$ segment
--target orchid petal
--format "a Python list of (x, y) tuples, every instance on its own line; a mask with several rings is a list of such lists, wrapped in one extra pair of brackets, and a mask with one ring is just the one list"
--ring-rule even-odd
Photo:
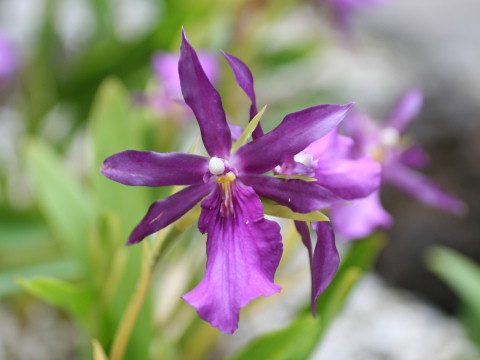
[(395, 128), (399, 133), (403, 133), (412, 120), (418, 115), (422, 106), (423, 102), (423, 95), (421, 91), (417, 89), (411, 89), (404, 94), (398, 101), (393, 108), (390, 114), (387, 119), (386, 126)]
[(308, 182), (293, 179), (289, 180), (285, 180), (261, 175), (241, 175), (241, 180), (246, 184), (254, 188), (259, 195), (273, 200), (280, 204), (288, 207), (294, 211), (300, 213), (307, 213), (325, 208), (341, 200), (333, 194), (330, 190), (326, 189), (318, 184), (313, 182)]
[(329, 286), (335, 275), (339, 267), (340, 259), (335, 243), (335, 235), (330, 223), (324, 222), (311, 223), (312, 228), (317, 232), (317, 240), (313, 254), (312, 265), (312, 312), (315, 317), (316, 300), (325, 290)]
[(311, 275), (311, 307), (313, 316), (317, 315), (316, 314), (314, 303), (314, 299), (313, 276), (313, 252), (312, 243), (308, 226), (306, 222), (302, 221), (294, 221), (295, 226), (297, 231), (300, 235), (302, 242), (307, 249), (309, 259), (309, 263)]
[(381, 166), (368, 155), (364, 155), (354, 159), (351, 155), (353, 152), (354, 144), (352, 139), (347, 137), (338, 135), (335, 128), (333, 131), (310, 145), (301, 153), (309, 154), (315, 162), (315, 176), (319, 184), (330, 190), (336, 195), (344, 199), (350, 200), (367, 196), (379, 187), (381, 178)]
[(154, 71), (166, 94), (166, 95), (178, 97), (181, 96), (181, 92), (179, 79), (178, 72), (178, 62), (179, 58), (178, 54), (174, 54), (165, 52), (156, 52), (152, 58), (152, 67)]
[[(249, 114), (251, 121), (257, 113), (257, 109), (256, 98), (254, 88), (254, 82), (252, 74), (247, 65), (242, 61), (234, 56), (222, 51), (223, 54), (227, 60), (234, 74), (237, 83), (251, 100), (251, 105)], [(252, 135), (253, 139), (263, 136), (263, 131), (259, 123), (255, 128)]]
[(6, 82), (7, 80), (11, 79), (18, 69), (19, 65), (19, 60), (17, 50), (11, 41), (6, 37), (2, 31), (0, 34), (0, 83)]
[(379, 187), (381, 178), (381, 166), (367, 155), (355, 160), (343, 159), (339, 160), (335, 163), (331, 162), (324, 162), (315, 169), (315, 176), (318, 180), (318, 183), (330, 190), (336, 195), (346, 200), (350, 200), (367, 196)]
[(309, 256), (312, 283), (311, 288), (311, 310), (314, 317), (316, 314), (316, 300), (325, 290), (329, 285), (333, 279), (339, 267), (340, 259), (335, 243), (335, 237), (332, 227), (326, 222), (316, 223), (318, 222), (311, 223), (312, 228), (317, 232), (317, 241), (313, 252), (310, 234), (307, 224), (304, 222), (295, 221), (295, 225), (297, 230), (301, 236), (303, 244), (306, 246)]
[(322, 105), (311, 107), (295, 113), (288, 114), (284, 119), (280, 125), (270, 132), (261, 137), (256, 139), (240, 148), (234, 155), (233, 161), (239, 170), (259, 174), (267, 172), (283, 162), (287, 157), (292, 157), (304, 149), (310, 144), (332, 130), (343, 119), (347, 112), (353, 105), (349, 104), (347, 105)]
[(232, 333), (237, 329), (240, 309), (248, 304), (251, 300), (260, 296), (268, 296), (278, 292), (282, 289), (273, 283), (274, 275), (282, 254), (282, 246), (279, 224), (264, 219), (262, 204), (253, 189), (235, 181), (232, 185), (233, 209), (234, 215), (219, 215), (223, 200), (219, 190), (212, 193), (202, 204), (202, 212), (199, 222), (200, 232), (208, 232), (206, 273), (202, 281), (191, 291), (183, 296), (184, 300), (197, 309), (199, 316), (224, 333)]
[(418, 145), (414, 145), (401, 152), (398, 159), (402, 164), (412, 168), (418, 169), (422, 169), (428, 164), (430, 159), (428, 154)]
[(331, 208), (330, 217), (335, 231), (347, 239), (352, 239), (361, 238), (367, 236), (377, 229), (382, 228), (388, 228), (392, 226), (393, 220), (389, 213), (385, 211), (381, 205), (379, 197), (379, 192), (375, 191), (366, 198), (356, 200), (354, 203), (345, 205), (336, 205)]
[(243, 129), (241, 126), (228, 123), (229, 129), (230, 129), (232, 142), (236, 142), (240, 137), (243, 133)]
[(131, 245), (140, 242), (147, 236), (160, 230), (177, 220), (191, 209), (203, 198), (211, 192), (215, 183), (209, 182), (190, 186), (167, 198), (157, 201), (151, 205), (146, 215), (136, 227), (130, 235), (127, 245)]
[(208, 79), (200, 63), (197, 55), (195, 51), (188, 41), (184, 30), (183, 35), (181, 49), (181, 54), (179, 62), (179, 74), (182, 92), (185, 101), (193, 111), (199, 124), (203, 141), (207, 152), (212, 156), (228, 159), (231, 146), (231, 136), (220, 96)]
[(372, 119), (366, 115), (355, 112), (351, 112), (342, 123), (342, 128), (343, 132), (354, 140), (354, 145), (350, 154), (354, 157), (362, 156), (369, 148), (378, 146), (378, 140), (381, 130), (377, 123)]
[(467, 209), (466, 204), (455, 196), (446, 191), (425, 176), (421, 174), (411, 170), (406, 167), (399, 164), (388, 166), (384, 171), (385, 179), (423, 203), (455, 214), (463, 214)]
[(204, 174), (208, 171), (208, 159), (198, 155), (179, 153), (160, 153), (148, 151), (141, 151), (130, 150), (115, 154), (107, 158), (102, 165), (101, 172), (110, 179), (126, 185), (137, 186), (148, 186), (153, 187), (173, 185), (189, 185), (202, 183)]

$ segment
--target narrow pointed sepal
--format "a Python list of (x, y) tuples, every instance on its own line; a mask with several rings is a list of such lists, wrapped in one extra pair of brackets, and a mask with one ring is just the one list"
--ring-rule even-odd
[(459, 215), (464, 214), (467, 210), (466, 204), (454, 195), (448, 192), (424, 175), (410, 169), (405, 166), (398, 164), (390, 166), (385, 170), (385, 176), (388, 181), (418, 200), (427, 205), (435, 207), (451, 213)]
[(149, 151), (141, 151), (130, 150), (112, 155), (105, 160), (101, 168), (102, 174), (110, 179), (123, 184), (133, 186), (147, 186), (154, 187), (174, 185), (189, 185), (202, 183), (204, 174), (208, 171), (208, 159), (198, 155), (178, 153), (160, 153)]
[(145, 216), (132, 232), (126, 245), (131, 245), (142, 241), (145, 237), (158, 231), (177, 220), (185, 214), (207, 195), (212, 191), (214, 183), (210, 182), (190, 186), (180, 191), (165, 199), (157, 201), (151, 205)]
[(317, 240), (313, 254), (312, 265), (312, 312), (315, 317), (316, 301), (318, 298), (330, 284), (334, 277), (339, 267), (340, 259), (335, 243), (335, 236), (331, 225), (327, 222), (316, 222), (310, 224), (317, 235)]
[(391, 127), (397, 130), (400, 134), (404, 133), (407, 128), (412, 121), (416, 118), (420, 111), (423, 103), (423, 93), (418, 89), (410, 89), (399, 99), (393, 108), (388, 117), (386, 124), (387, 127)]
[(343, 119), (353, 104), (345, 105), (321, 105), (308, 108), (298, 112), (289, 114), (283, 119), (282, 123), (273, 130), (266, 134), (241, 147), (234, 155), (232, 159), (237, 169), (237, 170), (249, 173), (261, 174), (271, 170), (304, 149), (313, 142), (325, 135), (336, 127)]
[(199, 125), (204, 145), (209, 155), (224, 158), (229, 158), (231, 144), (231, 136), (224, 112), (220, 95), (210, 82), (207, 77), (202, 67), (195, 51), (188, 41), (185, 32), (183, 31), (180, 60), (179, 61), (179, 74), (182, 93), (185, 101), (194, 113)]
[(329, 190), (314, 182), (310, 182), (294, 179), (290, 179), (286, 180), (262, 175), (242, 175), (241, 180), (246, 184), (254, 188), (257, 193), (261, 196), (275, 201), (282, 205), (287, 207), (298, 213), (308, 213), (326, 208), (342, 200)]
[(311, 310), (314, 317), (316, 316), (316, 300), (325, 290), (329, 286), (335, 275), (339, 267), (340, 259), (335, 243), (335, 238), (333, 230), (330, 224), (326, 222), (315, 222), (311, 223), (312, 228), (317, 232), (317, 241), (313, 251), (310, 233), (306, 222), (295, 221), (295, 225), (308, 252), (311, 274)]
[[(254, 89), (254, 83), (253, 76), (250, 70), (246, 64), (242, 61), (236, 57), (227, 53), (222, 51), (223, 54), (227, 60), (234, 74), (237, 83), (251, 100), (251, 104), (249, 114), (251, 120), (256, 116), (257, 112), (257, 108), (256, 97)], [(263, 136), (263, 131), (259, 123), (255, 128), (252, 135), (253, 139)]]

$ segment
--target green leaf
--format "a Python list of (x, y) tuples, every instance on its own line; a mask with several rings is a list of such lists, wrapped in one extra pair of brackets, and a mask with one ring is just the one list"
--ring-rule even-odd
[[(151, 189), (142, 187), (128, 187), (110, 180), (103, 176), (100, 171), (101, 164), (109, 156), (125, 150), (145, 150), (147, 123), (145, 112), (132, 107), (129, 93), (119, 81), (114, 79), (108, 79), (103, 82), (96, 96), (90, 118), (89, 131), (93, 139), (94, 157), (94, 170), (92, 178), (100, 211), (103, 216), (112, 216), (118, 220), (116, 227), (100, 235), (113, 239), (105, 249), (107, 256), (121, 252), (125, 252), (125, 257), (121, 257), (123, 267), (121, 282), (114, 290), (108, 305), (108, 310), (103, 314), (105, 326), (102, 330), (102, 337), (99, 338), (107, 350), (132, 293), (134, 293), (141, 266), (141, 247), (135, 246), (124, 248), (124, 244), (129, 234), (148, 209), (153, 200)], [(146, 302), (141, 312), (128, 346), (126, 358), (148, 358), (148, 348), (152, 336), (151, 311), (151, 304), (148, 296)]]
[(329, 219), (326, 215), (319, 211), (312, 212), (303, 214), (294, 212), (287, 207), (280, 205), (272, 204), (264, 202), (263, 205), (265, 214), (278, 217), (291, 219), (301, 221), (317, 222), (320, 221), (329, 221)]
[(2, 297), (16, 293), (20, 291), (21, 287), (16, 283), (14, 279), (19, 276), (27, 279), (39, 276), (59, 276), (65, 279), (70, 279), (77, 278), (83, 270), (83, 265), (77, 261), (69, 258), (63, 258), (37, 264), (26, 266), (8, 268), (0, 271), (0, 297)]
[(315, 347), (316, 343), (316, 337), (321, 326), (319, 321), (317, 321), (310, 316), (303, 316), (285, 329), (268, 334), (249, 344), (244, 350), (230, 358), (232, 360), (244, 360), (258, 359), (281, 360), (303, 360), (307, 358), (303, 356), (310, 349)]
[(345, 272), (340, 280), (334, 292), (331, 291), (326, 310), (330, 313), (320, 313), (316, 320), (309, 314), (303, 314), (285, 329), (272, 333), (263, 336), (249, 344), (242, 350), (231, 358), (231, 360), (245, 360), (258, 359), (281, 360), (301, 360), (308, 359), (317, 346), (328, 324), (334, 316), (333, 312), (337, 313), (343, 304), (347, 295), (352, 287), (361, 275), (361, 270), (357, 268)]
[(28, 266), (37, 263), (54, 260), (62, 255), (57, 243), (51, 239), (51, 236), (46, 226), (24, 220), (23, 222), (19, 222), (15, 221), (2, 224), (0, 228), (0, 271), (27, 265)]
[(121, 232), (126, 242), (128, 234), (144, 214), (150, 203), (148, 195), (150, 190), (142, 187), (127, 187), (104, 177), (100, 172), (100, 168), (104, 160), (113, 154), (127, 150), (146, 150), (142, 136), (145, 129), (145, 113), (133, 110), (128, 92), (118, 80), (107, 78), (101, 86), (96, 96), (90, 120), (90, 132), (93, 139), (94, 155), (94, 169), (92, 175), (92, 181), (95, 187), (101, 213), (116, 213), (120, 216)]
[(458, 294), (465, 304), (468, 307), (480, 318), (480, 266), (467, 257), (451, 249), (439, 246), (429, 248), (426, 254), (426, 263), (428, 268), (446, 283)]
[(295, 179), (302, 180), (308, 182), (315, 182), (318, 180), (314, 178), (301, 175), (274, 175), (275, 178), (285, 179), (286, 180)]
[(93, 360), (108, 360), (108, 357), (107, 357), (103, 348), (99, 341), (97, 339), (93, 339), (92, 342), (92, 348), (93, 356)]
[(97, 212), (90, 193), (84, 188), (62, 161), (59, 155), (46, 143), (38, 139), (27, 142), (25, 155), (28, 171), (31, 176), (33, 184), (35, 199), (47, 221), (50, 228), (54, 230), (60, 240), (65, 244), (72, 255), (85, 259), (86, 253), (84, 245), (88, 229), (93, 223)]
[(233, 153), (246, 143), (249, 137), (250, 137), (257, 126), (267, 106), (266, 104), (248, 124), (239, 138), (232, 146), (231, 152)]
[(351, 246), (348, 252), (344, 257), (339, 269), (337, 275), (352, 267), (357, 267), (365, 271), (371, 270), (386, 242), (386, 240), (383, 233), (375, 233), (369, 237), (361, 239), (357, 239), (351, 242)]
[(40, 277), (28, 280), (18, 276), (17, 281), (25, 290), (51, 305), (63, 309), (68, 312), (86, 327), (88, 327), (91, 308), (96, 299), (93, 293), (84, 287), (74, 285), (68, 282), (54, 278)]

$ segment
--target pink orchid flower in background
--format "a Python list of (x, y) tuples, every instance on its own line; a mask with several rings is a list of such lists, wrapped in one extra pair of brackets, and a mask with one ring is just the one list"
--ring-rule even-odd
[[(293, 176), (298, 175), (306, 176), (315, 179), (316, 183), (329, 190), (343, 201), (338, 203), (346, 203), (356, 199), (363, 198), (378, 190), (380, 183), (381, 166), (369, 155), (353, 156), (354, 142), (351, 138), (338, 134), (338, 128), (334, 128), (328, 134), (312, 143), (306, 148), (281, 165), (275, 168), (275, 173)], [(308, 227), (305, 222), (296, 221), (295, 225), (309, 254), (310, 266), (312, 270), (312, 288), (311, 301), (312, 313), (315, 314), (317, 298), (328, 286), (334, 278), (340, 262), (339, 255), (335, 243), (334, 229), (326, 222), (311, 223), (312, 229), (317, 233), (317, 241), (313, 249)]]
[(0, 33), (0, 84), (9, 80), (13, 77), (18, 69), (18, 59), (16, 51), (14, 46), (1, 31)]
[(386, 3), (391, 0), (316, 0), (318, 4), (324, 5), (330, 10), (333, 21), (336, 27), (340, 30), (347, 34), (351, 34), (352, 19), (357, 12), (372, 6), (380, 5)]
[[(385, 124), (381, 125), (365, 115), (353, 113), (345, 120), (344, 125), (345, 132), (355, 140), (354, 156), (363, 156), (369, 154), (382, 165), (382, 182), (391, 184), (425, 204), (456, 214), (462, 214), (467, 210), (466, 205), (462, 201), (439, 186), (424, 175), (416, 171), (426, 166), (429, 158), (417, 144), (409, 144), (402, 136), (410, 123), (418, 114), (423, 102), (422, 92), (416, 89), (411, 89), (402, 96), (393, 108)], [(369, 196), (363, 199), (355, 200), (352, 205), (334, 205), (331, 212), (332, 223), (336, 231), (347, 239), (365, 237), (378, 228), (389, 228), (393, 223), (393, 219), (381, 206), (378, 190)]]
[[(173, 118), (186, 120), (193, 119), (194, 116), (190, 109), (184, 102), (181, 90), (178, 69), (179, 53), (157, 52), (152, 59), (152, 66), (155, 76), (155, 88), (152, 93), (142, 94), (136, 94), (136, 100), (142, 104), (149, 107), (154, 111), (161, 116), (173, 117)], [(198, 53), (198, 57), (207, 77), (211, 83), (215, 85), (219, 78), (219, 65), (218, 60), (215, 55), (207, 51), (202, 51)]]

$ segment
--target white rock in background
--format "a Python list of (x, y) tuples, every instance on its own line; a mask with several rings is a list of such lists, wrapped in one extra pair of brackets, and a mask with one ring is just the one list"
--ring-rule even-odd
[(392, 289), (386, 286), (382, 280), (374, 275), (367, 275), (356, 287), (340, 316), (333, 323), (312, 359), (319, 360), (424, 360), (479, 359), (480, 355), (468, 339), (466, 334), (456, 319), (447, 316), (431, 306), (406, 292)]

